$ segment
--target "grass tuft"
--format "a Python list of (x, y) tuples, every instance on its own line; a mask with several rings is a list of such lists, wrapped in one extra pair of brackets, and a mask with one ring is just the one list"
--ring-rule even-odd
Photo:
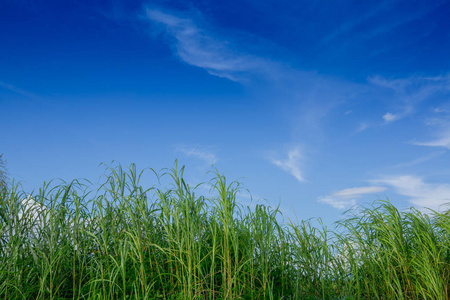
[(347, 214), (333, 232), (322, 226), (313, 226), (311, 221), (283, 224), (278, 221), (281, 215), (279, 209), (259, 204), (252, 208), (240, 204), (235, 200), (242, 187), (240, 183), (227, 181), (225, 176), (215, 170), (209, 183), (210, 193), (198, 196), (199, 186), (191, 187), (184, 179), (184, 168), (176, 166), (160, 174), (155, 173), (157, 179), (168, 178), (172, 183), (166, 188), (155, 186), (144, 188), (140, 181), (144, 171), (138, 172), (135, 165), (128, 167), (108, 167), (104, 183), (93, 192), (90, 182), (46, 183), (34, 194), (28, 195), (21, 191), (18, 183), (0, 189), (0, 299), (222, 299), (449, 299), (450, 251), (450, 215), (431, 211), (426, 214), (414, 208), (402, 213), (388, 201), (376, 201), (371, 207), (362, 207), (357, 214)]

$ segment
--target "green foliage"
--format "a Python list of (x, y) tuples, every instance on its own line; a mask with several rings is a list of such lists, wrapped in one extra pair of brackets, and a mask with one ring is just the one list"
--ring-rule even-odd
[[(138, 172), (133, 164), (130, 168), (109, 168), (104, 183), (94, 192), (91, 184), (78, 181), (61, 185), (44, 184), (37, 194), (28, 196), (18, 190), (18, 184), (0, 191), (0, 299), (234, 299), (448, 299), (450, 250), (450, 215), (431, 212), (427, 214), (412, 208), (409, 212), (399, 212), (389, 201), (379, 201), (338, 223), (337, 232), (332, 232), (323, 227), (315, 227), (309, 220), (298, 223), (280, 224), (279, 209), (261, 205), (252, 208), (241, 205), (235, 200), (242, 186), (237, 182), (227, 183), (226, 178), (216, 170), (210, 182), (193, 188), (183, 180), (184, 168), (175, 167), (157, 176), (158, 181), (168, 179), (173, 183), (165, 189), (155, 185), (146, 189), (140, 183), (143, 172)], [(205, 184), (212, 189), (202, 197), (197, 191), (204, 191)]]

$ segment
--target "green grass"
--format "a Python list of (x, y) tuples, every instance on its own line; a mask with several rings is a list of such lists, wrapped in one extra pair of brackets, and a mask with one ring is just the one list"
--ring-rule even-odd
[[(96, 190), (87, 182), (76, 181), (58, 185), (46, 184), (26, 202), (28, 195), (20, 191), (18, 183), (0, 191), (0, 299), (300, 299), (449, 299), (450, 251), (450, 215), (433, 212), (426, 214), (414, 209), (400, 213), (389, 201), (377, 201), (370, 207), (361, 207), (355, 215), (348, 213), (333, 231), (307, 221), (280, 223), (279, 209), (261, 205), (251, 208), (235, 202), (242, 186), (237, 182), (227, 182), (225, 176), (215, 171), (209, 183), (196, 188), (188, 186), (183, 178), (184, 168), (175, 167), (157, 176), (157, 181), (170, 179), (171, 183), (165, 188), (154, 186), (148, 189), (141, 186), (141, 175), (133, 164), (130, 168), (108, 168), (105, 182)], [(198, 195), (206, 185), (212, 190), (204, 196)]]

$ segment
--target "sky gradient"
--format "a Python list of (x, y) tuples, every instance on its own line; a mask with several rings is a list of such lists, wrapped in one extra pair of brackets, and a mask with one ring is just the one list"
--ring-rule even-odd
[[(219, 1), (71, 1), (7, 1), (0, 2), (0, 126), (2, 133), (0, 153), (4, 153), (11, 178), (21, 181), (24, 189), (29, 192), (55, 177), (68, 181), (77, 178), (87, 178), (95, 183), (104, 170), (99, 164), (115, 161), (125, 165), (136, 163), (138, 167), (159, 169), (174, 166), (175, 158), (186, 167), (186, 179), (193, 185), (209, 179), (204, 174), (214, 166), (231, 180), (239, 180), (251, 191), (254, 203), (261, 202), (280, 207), (286, 217), (304, 219), (320, 217), (328, 223), (338, 220), (342, 212), (356, 204), (365, 204), (388, 197), (399, 209), (410, 207), (440, 209), (450, 198), (450, 1)], [(239, 200), (249, 204), (249, 195), (242, 193)], [(148, 185), (155, 183), (149, 176)]]

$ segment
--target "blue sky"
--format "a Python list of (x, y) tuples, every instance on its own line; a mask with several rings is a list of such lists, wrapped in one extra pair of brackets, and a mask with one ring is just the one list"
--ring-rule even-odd
[[(251, 192), (255, 203), (279, 204), (285, 216), (303, 219), (322, 217), (328, 225), (339, 219), (341, 213), (355, 204), (364, 204), (387, 197), (400, 208), (412, 206), (438, 209), (450, 201), (450, 35), (450, 1), (205, 1), (16, 1), (0, 2), (0, 100), (2, 137), (0, 141), (0, 153), (4, 153), (11, 177), (21, 181), (25, 190), (30, 191), (55, 177), (67, 180), (84, 177), (96, 183), (105, 169), (98, 164), (114, 161), (127, 165), (134, 162), (140, 168), (151, 167), (157, 170), (173, 166), (176, 158), (187, 167), (186, 178), (192, 185), (207, 179), (212, 163), (231, 180), (239, 179)], [(249, 204), (249, 196), (242, 192), (239, 200)], [(149, 175), (144, 184), (154, 184)]]

